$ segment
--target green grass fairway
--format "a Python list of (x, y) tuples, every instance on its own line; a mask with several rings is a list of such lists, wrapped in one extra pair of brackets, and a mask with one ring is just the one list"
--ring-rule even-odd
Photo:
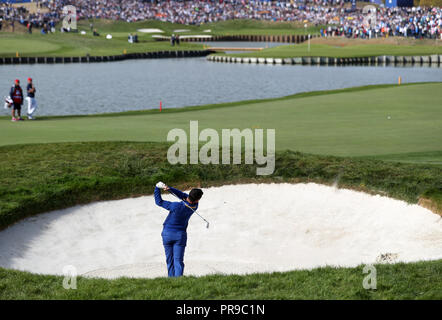
[(0, 51), (2, 55), (6, 56), (15, 55), (17, 51), (22, 54), (30, 53), (34, 53), (36, 54), (55, 51), (60, 50), (61, 46), (53, 42), (38, 40), (35, 38), (29, 39), (26, 41), (21, 40), (17, 40), (13, 38), (8, 38), (4, 37), (0, 42)]
[(397, 154), (392, 154), (382, 155), (371, 157), (364, 157), (369, 158), (375, 159), (392, 162), (416, 163), (425, 163), (429, 164), (442, 165), (442, 151), (435, 151), (433, 152), (416, 152)]
[(370, 40), (356, 39), (348, 39), (336, 38), (334, 39), (315, 39), (311, 40), (310, 51), (308, 51), (308, 43), (305, 42), (300, 44), (279, 46), (258, 51), (244, 53), (230, 54), (228, 56), (249, 57), (261, 57), (284, 58), (308, 56), (341, 57), (364, 57), (386, 55), (396, 56), (401, 55), (405, 56), (422, 55), (442, 54), (442, 42), (438, 41), (425, 40), (395, 39), (374, 39)]
[[(83, 56), (87, 54), (99, 56), (104, 55), (120, 55), (125, 50), (130, 53), (171, 50), (194, 50), (203, 49), (203, 45), (183, 42), (178, 46), (172, 47), (168, 41), (157, 41), (153, 39), (151, 34), (136, 32), (142, 28), (154, 28), (164, 30), (159, 35), (170, 35), (177, 29), (185, 29), (190, 31), (179, 34), (184, 35), (226, 35), (241, 34), (278, 35), (301, 34), (306, 31), (296, 23), (282, 23), (251, 21), (228, 21), (196, 26), (190, 26), (150, 20), (141, 22), (129, 23), (122, 21), (113, 21), (101, 19), (92, 20), (95, 29), (100, 33), (99, 37), (92, 36), (89, 25), (90, 21), (84, 20), (78, 22), (78, 31), (85, 30), (87, 35), (60, 33), (58, 30), (55, 34), (41, 35), (39, 30), (35, 28), (32, 35), (27, 34), (21, 29), (14, 33), (0, 31), (0, 57), (15, 57), (17, 51), (20, 56)], [(128, 33), (138, 33), (140, 43), (132, 44), (127, 42)], [(307, 31), (313, 34), (319, 32), (319, 27), (309, 27)], [(106, 34), (112, 34), (113, 40), (105, 39)], [(203, 31), (208, 29), (212, 31), (208, 33)]]
[[(189, 120), (198, 120), (200, 128), (213, 128), (219, 130), (225, 128), (276, 128), (276, 150), (290, 149), (309, 153), (344, 156), (376, 156), (409, 153), (442, 151), (440, 138), (442, 134), (442, 83), (373, 86), (325, 92), (300, 94), (284, 98), (171, 110), (161, 113), (157, 110), (142, 112), (131, 112), (115, 115), (64, 117), (43, 117), (36, 121), (11, 122), (9, 118), (3, 117), (0, 122), (0, 145), (78, 141), (147, 141), (164, 142), (170, 129), (177, 128), (189, 130)], [(422, 156), (415, 159), (425, 162), (435, 158)], [(440, 154), (435, 162), (440, 164)]]
[(26, 34), (21, 35), (6, 33), (0, 33), (0, 57), (15, 57), (17, 51), (22, 57), (31, 56), (60, 56), (85, 56), (87, 53), (93, 56), (114, 55), (122, 55), (124, 50), (128, 53), (159, 51), (176, 50), (202, 50), (204, 45), (188, 43), (182, 43), (178, 46), (171, 46), (169, 42), (159, 42), (148, 38), (148, 36), (139, 36), (141, 42), (136, 44), (131, 44), (127, 42), (127, 34), (122, 37), (109, 40), (105, 39), (106, 34), (101, 34), (100, 37), (94, 37), (90, 35), (68, 34), (62, 34), (60, 33), (47, 35), (35, 34), (30, 35)]

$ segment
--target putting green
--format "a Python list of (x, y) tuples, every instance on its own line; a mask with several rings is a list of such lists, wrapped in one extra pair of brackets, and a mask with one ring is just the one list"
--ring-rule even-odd
[(267, 100), (259, 102), (245, 102), (234, 106), (224, 107), (210, 106), (196, 110), (178, 110), (168, 113), (151, 112), (116, 116), (99, 116), (44, 118), (37, 121), (10, 122), (8, 117), (0, 120), (0, 145), (34, 143), (86, 141), (166, 141), (167, 133), (174, 128), (189, 130), (189, 120), (199, 120), (199, 130), (206, 128), (213, 128), (219, 131), (224, 128), (251, 128), (276, 129), (276, 150), (290, 149), (309, 153), (348, 156), (389, 155), (416, 152), (442, 151), (440, 140), (442, 133), (442, 110), (439, 105), (442, 100), (442, 82), (401, 86), (379, 86), (372, 88), (351, 89), (311, 96), (294, 96), (282, 99)]
[(0, 33), (0, 57), (13, 57), (17, 51), (20, 56), (85, 56), (86, 54), (95, 55), (118, 55), (123, 54), (124, 50), (128, 53), (170, 50), (197, 50), (202, 49), (202, 45), (190, 43), (183, 43), (179, 46), (172, 47), (169, 42), (158, 42), (151, 39), (149, 35), (139, 35), (140, 43), (132, 45), (127, 42), (127, 34), (117, 33), (117, 37), (107, 41), (105, 32), (99, 37), (93, 37), (89, 31), (88, 35), (59, 33), (47, 35), (35, 34), (21, 34), (13, 35), (5, 33)]
[(293, 45), (287, 45), (270, 48), (260, 51), (233, 54), (229, 54), (229, 56), (247, 57), (263, 57), (282, 58), (306, 56), (340, 57), (366, 57), (384, 55), (404, 55), (408, 56), (417, 55), (425, 55), (442, 54), (442, 46), (423, 46), (411, 46), (403, 45), (399, 46), (376, 44), (364, 44), (345, 47), (340, 47), (322, 44), (311, 44), (310, 48), (306, 42), (301, 44)]
[(37, 40), (27, 39), (26, 41), (14, 39), (7, 39), (9, 38), (0, 40), (0, 51), (2, 55), (14, 54), (18, 51), (20, 54), (29, 53), (38, 53), (54, 51), (58, 50), (60, 47), (59, 45), (43, 40)]
[(442, 54), (442, 45), (434, 40), (422, 40), (398, 38), (392, 37), (393, 38), (363, 39), (349, 39), (341, 37), (333, 37), (331, 38), (315, 38), (310, 41), (310, 44), (306, 42), (299, 44), (286, 45), (268, 48), (261, 51), (257, 51), (244, 53), (237, 53), (229, 54), (229, 56), (264, 57), (282, 58), (306, 56), (343, 57), (364, 57), (384, 55), (395, 56), (401, 55), (405, 56)]

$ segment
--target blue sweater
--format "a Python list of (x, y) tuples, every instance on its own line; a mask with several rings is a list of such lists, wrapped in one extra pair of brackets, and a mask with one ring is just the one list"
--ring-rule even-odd
[(190, 217), (192, 216), (193, 212), (190, 208), (196, 211), (198, 207), (198, 204), (191, 204), (186, 200), (189, 195), (177, 189), (169, 187), (171, 192), (178, 196), (182, 201), (178, 202), (174, 202), (166, 201), (162, 199), (160, 189), (156, 187), (154, 191), (154, 195), (156, 204), (161, 207), (169, 211), (169, 213), (166, 219), (163, 224), (164, 229), (175, 231), (186, 231)]

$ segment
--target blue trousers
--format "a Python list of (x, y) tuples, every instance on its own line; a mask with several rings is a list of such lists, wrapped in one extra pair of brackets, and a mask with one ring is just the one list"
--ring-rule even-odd
[(163, 245), (165, 250), (167, 267), (168, 271), (168, 277), (178, 277), (183, 275), (184, 267), (184, 254), (187, 241), (187, 233), (184, 231), (178, 231), (163, 229), (162, 236), (163, 241)]

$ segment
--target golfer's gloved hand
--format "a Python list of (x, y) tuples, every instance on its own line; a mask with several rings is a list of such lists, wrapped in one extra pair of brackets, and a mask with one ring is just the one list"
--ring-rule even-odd
[(160, 183), (159, 181), (156, 185), (157, 188), (162, 189), (166, 189), (167, 187), (164, 183), (160, 181)]

